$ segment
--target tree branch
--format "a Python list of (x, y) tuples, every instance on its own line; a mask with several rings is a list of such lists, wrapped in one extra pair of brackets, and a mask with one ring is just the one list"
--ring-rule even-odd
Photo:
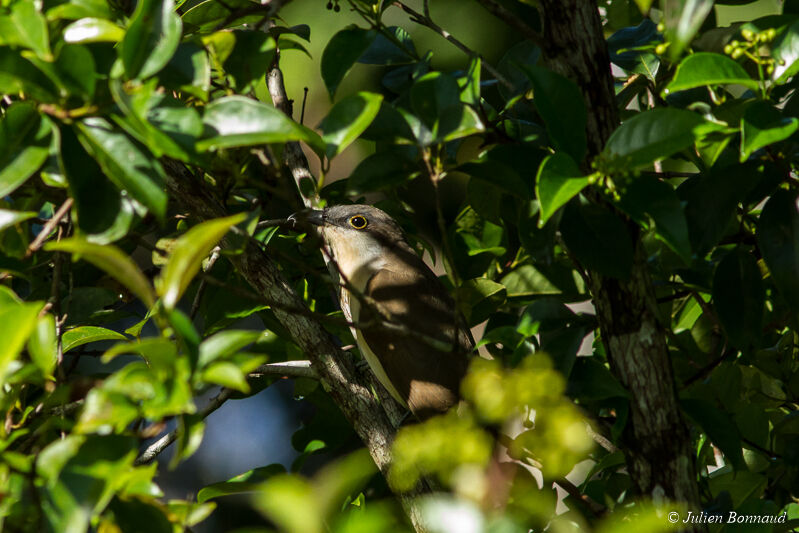
[(426, 1), (424, 5), (425, 14), (420, 13), (399, 0), (395, 0), (393, 4), (400, 8), (411, 16), (411, 21), (426, 27), (437, 33), (471, 58), (480, 58), (482, 67), (492, 75), (498, 82), (504, 84), (510, 91), (514, 89), (513, 84), (479, 54), (467, 46), (433, 21), (429, 16), (429, 10)]

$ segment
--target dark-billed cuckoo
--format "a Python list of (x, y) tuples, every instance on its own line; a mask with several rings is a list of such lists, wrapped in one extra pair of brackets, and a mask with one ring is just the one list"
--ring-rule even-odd
[[(462, 326), (453, 301), (437, 277), (408, 244), (399, 225), (382, 210), (366, 205), (339, 205), (320, 210), (306, 210), (289, 217), (296, 222), (306, 222), (319, 226), (342, 281), (340, 293), (341, 308), (349, 321), (364, 328), (351, 327), (360, 351), (379, 380), (396, 400), (421, 419), (444, 412), (458, 401), (460, 382), (466, 371), (473, 342), (470, 332)], [(369, 298), (377, 309), (370, 308), (343, 286), (348, 284), (355, 290)], [(403, 325), (407, 329), (386, 326), (380, 314), (389, 315), (390, 321)], [(450, 348), (442, 351), (442, 345)]]

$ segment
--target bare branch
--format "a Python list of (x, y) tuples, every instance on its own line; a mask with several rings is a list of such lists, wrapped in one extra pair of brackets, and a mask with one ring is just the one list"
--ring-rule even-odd
[(298, 378), (319, 379), (319, 375), (313, 367), (311, 361), (305, 360), (295, 360), (282, 362), (264, 364), (256, 369), (247, 376), (250, 378), (259, 378), (271, 375), (277, 375), (287, 377)]
[(34, 240), (28, 247), (25, 254), (25, 258), (29, 258), (30, 256), (41, 248), (48, 237), (54, 230), (55, 228), (66, 215), (72, 207), (74, 201), (72, 198), (68, 198), (59, 208), (54, 214), (52, 218), (47, 222)]
[[(179, 428), (176, 428), (165, 435), (152, 444), (135, 459), (134, 465), (142, 465), (147, 464), (153, 460), (170, 445), (175, 441), (180, 434)], [(224, 387), (198, 414), (204, 419), (223, 405), (236, 391)]]

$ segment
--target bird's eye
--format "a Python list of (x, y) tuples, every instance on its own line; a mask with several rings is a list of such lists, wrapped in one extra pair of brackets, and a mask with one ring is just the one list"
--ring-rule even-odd
[(361, 215), (356, 215), (349, 218), (349, 223), (353, 228), (361, 230), (367, 227), (368, 223), (367, 219)]

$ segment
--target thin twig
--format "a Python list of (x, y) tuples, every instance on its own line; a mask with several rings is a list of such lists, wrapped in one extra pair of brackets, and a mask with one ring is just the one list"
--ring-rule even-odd
[[(480, 55), (438, 25), (427, 15), (420, 13), (401, 1), (395, 0), (394, 4), (410, 15), (412, 21), (429, 28), (454, 45), (463, 52), (472, 58), (480, 58), (482, 67), (492, 75), (498, 82), (503, 84), (510, 90), (514, 90), (514, 85)], [(427, 2), (425, 2), (425, 8), (427, 11)]]
[(48, 221), (31, 244), (28, 247), (24, 257), (28, 258), (34, 253), (40, 249), (48, 237), (54, 230), (64, 216), (68, 213), (72, 206), (74, 201), (72, 198), (68, 198), (59, 208), (53, 216)]
[[(176, 428), (160, 438), (145, 449), (134, 462), (136, 466), (147, 464), (153, 460), (170, 445), (175, 441), (180, 434), (179, 428)], [(203, 419), (221, 407), (236, 391), (232, 389), (224, 388), (197, 414)]]

